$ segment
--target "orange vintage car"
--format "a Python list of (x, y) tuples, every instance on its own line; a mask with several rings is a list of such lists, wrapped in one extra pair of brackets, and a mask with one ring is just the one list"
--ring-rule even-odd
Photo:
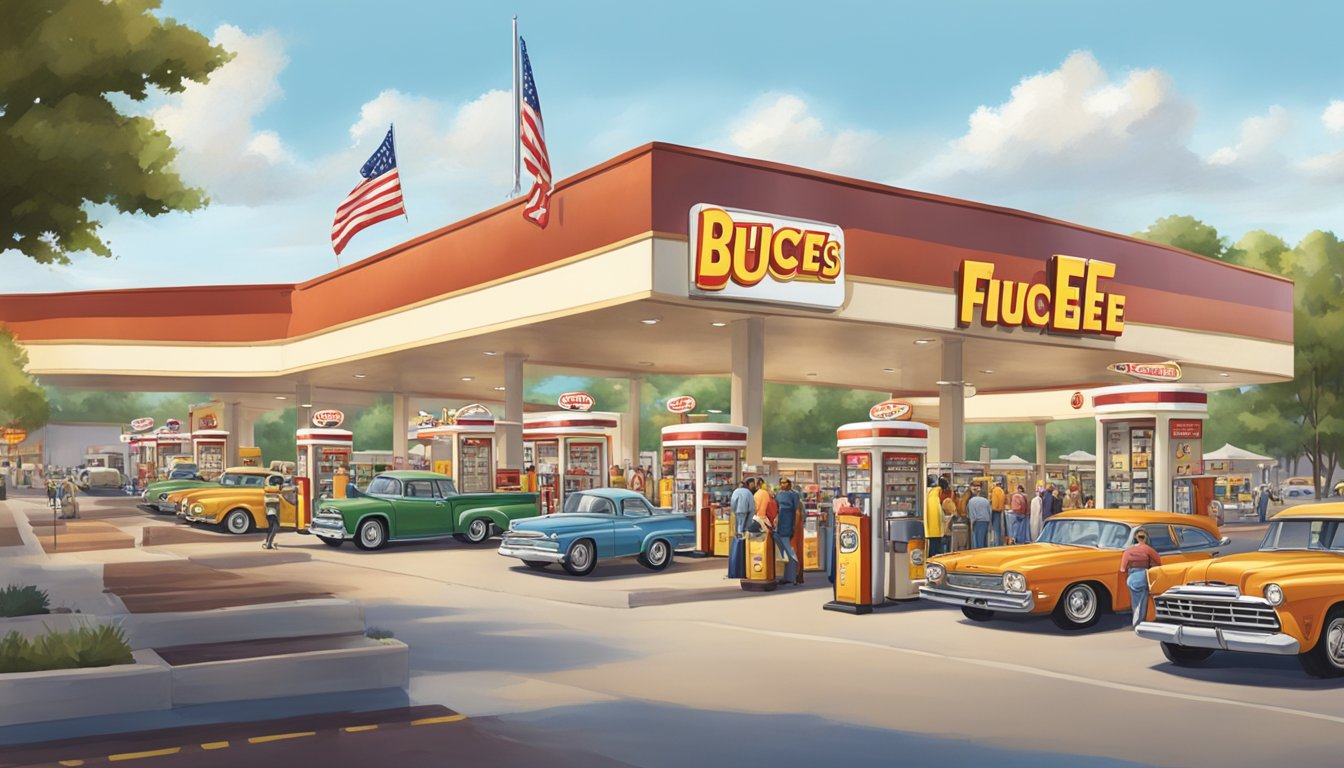
[(1134, 533), (1141, 528), (1147, 532), (1149, 542), (1167, 563), (1212, 559), (1229, 541), (1221, 536), (1214, 520), (1204, 516), (1125, 510), (1079, 510), (1054, 515), (1045, 522), (1041, 535), (1035, 543), (972, 550), (931, 558), (927, 563), (925, 583), (920, 587), (920, 598), (960, 607), (965, 616), (975, 621), (988, 621), (997, 613), (1049, 615), (1058, 627), (1070, 630), (1090, 627), (1099, 620), (1102, 610), (1119, 611), (1131, 610), (1130, 595), (1119, 567), (1123, 550), (1134, 542)]
[(1165, 564), (1148, 572), (1155, 605), (1155, 620), (1140, 623), (1136, 631), (1142, 637), (1159, 641), (1168, 660), (1180, 666), (1196, 664), (1219, 650), (1281, 655), (1297, 655), (1305, 672), (1317, 677), (1344, 677), (1344, 503), (1303, 505), (1280, 512), (1271, 521), (1259, 551), (1229, 556), (1210, 563)]

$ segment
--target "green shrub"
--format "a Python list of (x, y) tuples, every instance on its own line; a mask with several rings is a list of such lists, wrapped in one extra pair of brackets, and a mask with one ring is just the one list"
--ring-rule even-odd
[(0, 591), (0, 617), (12, 617), (45, 614), (49, 613), (49, 599), (47, 593), (33, 585), (25, 586), (10, 585)]
[(394, 635), (393, 631), (374, 627), (370, 627), (366, 629), (366, 637), (375, 640), (381, 640), (392, 639)]
[(108, 625), (93, 625), (64, 631), (50, 630), (30, 640), (13, 630), (0, 639), (0, 673), (99, 667), (112, 665), (133, 663), (133, 657), (122, 628)]

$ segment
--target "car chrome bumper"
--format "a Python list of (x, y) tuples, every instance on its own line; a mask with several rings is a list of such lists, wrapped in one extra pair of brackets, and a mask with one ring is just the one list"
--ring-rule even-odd
[(202, 516), (184, 512), (177, 515), (186, 522), (195, 523), (219, 524), (219, 520), (213, 517)]
[(1297, 655), (1300, 651), (1300, 645), (1297, 639), (1284, 633), (1255, 632), (1158, 622), (1143, 621), (1134, 629), (1140, 637), (1181, 646), (1242, 652), (1278, 655)]
[(1031, 613), (1035, 607), (1034, 599), (1030, 593), (1013, 593), (986, 591), (944, 586), (932, 586), (927, 584), (919, 587), (919, 596), (923, 599), (950, 605), (1013, 613)]
[(531, 547), (511, 546), (503, 543), (498, 550), (499, 555), (531, 561), (563, 564), (566, 556), (561, 552), (550, 550), (543, 550)]
[(316, 536), (322, 538), (348, 540), (352, 540), (355, 536), (346, 531), (342, 522), (334, 521), (329, 522), (314, 518), (307, 531)]

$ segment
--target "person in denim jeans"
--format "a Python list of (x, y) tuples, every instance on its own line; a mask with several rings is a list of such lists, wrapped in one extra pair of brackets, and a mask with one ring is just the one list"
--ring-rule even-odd
[(796, 522), (802, 506), (800, 495), (792, 487), (792, 481), (786, 478), (781, 481), (781, 489), (774, 495), (777, 506), (777, 515), (776, 524), (773, 532), (776, 548), (786, 559), (785, 572), (781, 584), (802, 583), (798, 557), (792, 545)]
[(1134, 535), (1135, 543), (1123, 552), (1119, 572), (1127, 574), (1126, 583), (1130, 591), (1133, 611), (1131, 626), (1135, 627), (1146, 618), (1149, 587), (1147, 572), (1149, 568), (1161, 565), (1160, 555), (1147, 543), (1148, 537), (1144, 530), (1140, 529)]
[(971, 495), (966, 504), (966, 509), (970, 522), (972, 533), (972, 547), (978, 549), (988, 547), (988, 537), (991, 526), (992, 516), (992, 506), (990, 500), (981, 495), (981, 487), (977, 484), (972, 486)]

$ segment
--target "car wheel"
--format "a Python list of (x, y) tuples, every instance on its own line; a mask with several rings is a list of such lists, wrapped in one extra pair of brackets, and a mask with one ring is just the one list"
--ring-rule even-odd
[(1328, 614), (1320, 636), (1315, 646), (1308, 652), (1299, 654), (1299, 660), (1305, 672), (1315, 677), (1328, 678), (1344, 676), (1344, 606), (1333, 608)]
[(641, 554), (638, 559), (641, 565), (653, 571), (660, 571), (666, 569), (673, 559), (673, 555), (671, 547), (667, 541), (659, 539), (652, 542), (645, 553)]
[(363, 521), (359, 526), (355, 540), (358, 547), (364, 550), (376, 550), (381, 548), (385, 545), (387, 537), (386, 529), (381, 520), (374, 518)]
[(226, 516), (223, 522), (223, 527), (228, 533), (236, 535), (242, 535), (247, 533), (252, 529), (253, 521), (251, 513), (245, 510), (240, 509), (236, 509), (229, 512)]
[(1165, 642), (1161, 642), (1161, 648), (1164, 655), (1172, 664), (1179, 666), (1194, 666), (1212, 656), (1214, 649), (1188, 647)]
[(596, 564), (595, 544), (590, 539), (582, 539), (573, 543), (568, 549), (563, 567), (570, 574), (576, 576), (585, 576), (592, 572)]
[(1090, 583), (1078, 583), (1069, 586), (1063, 593), (1052, 615), (1052, 619), (1057, 626), (1066, 630), (1080, 630), (1095, 625), (1100, 617), (1100, 603), (1097, 590)]
[(342, 539), (337, 539), (322, 537), (317, 537), (326, 545), (333, 548), (339, 548), (344, 543)]
[(488, 539), (491, 533), (492, 525), (487, 519), (481, 518), (477, 518), (470, 521), (464, 533), (460, 535), (459, 540), (471, 544), (478, 544), (482, 543)]
[(994, 618), (994, 611), (986, 609), (968, 606), (963, 606), (961, 610), (966, 618), (978, 622), (987, 622)]
[(533, 570), (541, 571), (546, 569), (550, 563), (543, 561), (535, 561), (523, 560), (524, 564), (529, 568)]

